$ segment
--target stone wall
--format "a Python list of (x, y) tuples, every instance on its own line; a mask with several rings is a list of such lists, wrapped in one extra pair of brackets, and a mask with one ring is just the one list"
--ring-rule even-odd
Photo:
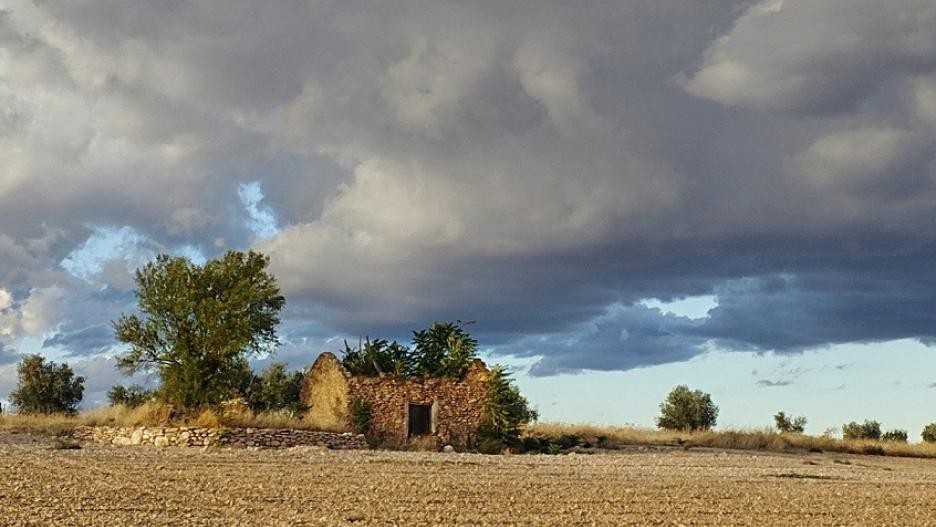
[(423, 404), (432, 406), (432, 434), (440, 444), (449, 444), (459, 448), (472, 446), (481, 416), (489, 373), (484, 363), (477, 359), (470, 362), (458, 379), (436, 378), (407, 378), (391, 375), (369, 376), (355, 376), (347, 372), (334, 355), (326, 352), (320, 355), (308, 372), (303, 387), (303, 402), (310, 407), (310, 412), (334, 413), (341, 420), (348, 421), (350, 403), (355, 399), (362, 399), (371, 403), (371, 419), (368, 434), (379, 440), (394, 444), (401, 444), (407, 441), (409, 404)]
[(75, 439), (123, 446), (128, 445), (195, 447), (215, 446), (234, 448), (258, 447), (263, 448), (282, 448), (298, 446), (320, 446), (332, 449), (363, 449), (368, 447), (363, 435), (347, 433), (343, 434), (308, 430), (288, 429), (229, 428), (221, 429), (185, 427), (78, 427), (72, 432)]
[(350, 381), (350, 392), (352, 399), (359, 397), (370, 402), (372, 407), (370, 431), (374, 436), (393, 442), (406, 441), (409, 403), (433, 405), (433, 434), (441, 444), (450, 444), (459, 448), (464, 448), (472, 444), (480, 420), (485, 391), (487, 369), (477, 360), (461, 378), (456, 380), (439, 378), (409, 379), (392, 376), (369, 377), (353, 376)]

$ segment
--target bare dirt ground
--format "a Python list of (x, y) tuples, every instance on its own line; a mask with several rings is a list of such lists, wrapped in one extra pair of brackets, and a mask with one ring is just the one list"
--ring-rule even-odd
[(819, 454), (795, 455), (684, 450), (637, 450), (623, 453), (553, 456), (502, 456), (372, 451), (332, 451), (309, 448), (258, 451), (171, 449), (85, 445), (79, 450), (51, 450), (47, 440), (23, 434), (0, 434), (0, 525), (596, 525), (936, 525), (936, 461), (928, 460)]

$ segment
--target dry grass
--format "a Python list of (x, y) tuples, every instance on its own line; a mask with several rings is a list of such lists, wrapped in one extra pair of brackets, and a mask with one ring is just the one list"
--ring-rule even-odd
[(32, 415), (10, 414), (2, 414), (0, 417), (0, 431), (26, 431), (54, 435), (65, 435), (74, 427), (82, 424), (77, 416), (68, 416), (60, 414), (48, 415)]
[(903, 457), (936, 458), (936, 445), (925, 443), (910, 444), (897, 442), (844, 440), (826, 436), (814, 436), (802, 434), (778, 433), (770, 429), (733, 430), (698, 432), (678, 431), (631, 427), (599, 426), (588, 424), (570, 424), (547, 422), (533, 424), (527, 428), (525, 434), (555, 440), (563, 436), (577, 436), (587, 443), (599, 447), (612, 449), (632, 445), (697, 447), (784, 452), (818, 451), (857, 454), (870, 454)]
[(74, 415), (53, 414), (49, 415), (0, 414), (0, 431), (27, 431), (53, 435), (65, 435), (77, 426), (102, 426), (125, 427), (148, 426), (188, 426), (208, 428), (226, 427), (237, 428), (284, 428), (344, 432), (348, 429), (343, 423), (315, 416), (299, 417), (277, 412), (256, 413), (246, 410), (225, 413), (221, 415), (213, 410), (206, 409), (186, 415), (175, 415), (171, 406), (153, 401), (131, 409), (121, 405), (99, 407)]

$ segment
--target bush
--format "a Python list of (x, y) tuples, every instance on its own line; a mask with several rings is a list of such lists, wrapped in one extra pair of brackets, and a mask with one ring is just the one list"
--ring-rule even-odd
[(774, 417), (776, 427), (780, 433), (803, 433), (807, 422), (807, 420), (804, 416), (788, 417), (783, 411), (779, 411)]
[(710, 395), (699, 390), (691, 391), (686, 385), (678, 385), (668, 394), (666, 399), (660, 406), (661, 414), (656, 420), (658, 428), (664, 429), (693, 431), (700, 430), (707, 430), (715, 426), (719, 409), (713, 402)]
[(246, 386), (241, 386), (240, 391), (253, 412), (285, 412), (291, 415), (297, 415), (305, 410), (300, 400), (300, 395), (303, 373), (299, 371), (287, 372), (285, 363), (279, 362), (273, 362), (258, 376), (249, 371), (244, 374), (247, 381)]
[(853, 421), (842, 426), (842, 434), (844, 439), (849, 440), (877, 440), (881, 438), (881, 430), (879, 421), (870, 420), (866, 420), (861, 424)]
[(108, 391), (107, 397), (111, 406), (122, 405), (132, 409), (140, 406), (153, 397), (153, 392), (135, 384), (128, 387), (119, 384), (114, 386)]
[(424, 330), (413, 331), (413, 347), (409, 348), (395, 341), (366, 338), (355, 347), (345, 342), (341, 362), (350, 373), (357, 375), (377, 375), (385, 373), (406, 377), (457, 377), (468, 363), (477, 356), (477, 340), (471, 337), (464, 327), (467, 323), (455, 322), (433, 322)]
[(361, 398), (356, 398), (351, 401), (350, 414), (352, 428), (356, 433), (365, 434), (369, 431), (372, 412), (372, 406), (370, 402)]
[(906, 443), (908, 440), (908, 433), (906, 430), (898, 429), (893, 429), (882, 434), (881, 439), (885, 441), (899, 442)]
[(924, 442), (931, 443), (936, 443), (936, 422), (925, 425), (921, 433), (921, 436)]
[[(518, 446), (520, 433), (523, 426), (536, 420), (538, 416), (537, 412), (529, 406), (527, 399), (521, 395), (518, 388), (513, 384), (509, 374), (501, 366), (493, 366), (490, 371), (490, 376), (487, 384), (481, 422), (477, 432), (479, 442), (479, 448), (482, 452), (494, 449), (490, 446), (497, 442), (500, 446), (499, 450)], [(485, 449), (480, 446), (486, 444)]]
[(19, 412), (29, 414), (75, 413), (83, 395), (85, 378), (80, 376), (75, 376), (71, 368), (66, 364), (59, 365), (54, 362), (46, 362), (41, 355), (31, 355), (26, 357), (17, 365), (18, 383), (17, 387), (10, 395), (11, 402), (17, 407)]

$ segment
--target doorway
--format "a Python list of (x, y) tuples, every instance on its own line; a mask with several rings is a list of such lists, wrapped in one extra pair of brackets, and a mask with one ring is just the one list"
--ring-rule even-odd
[(410, 403), (408, 406), (408, 437), (428, 435), (432, 432), (431, 419), (432, 421), (432, 406), (428, 404), (422, 404)]

